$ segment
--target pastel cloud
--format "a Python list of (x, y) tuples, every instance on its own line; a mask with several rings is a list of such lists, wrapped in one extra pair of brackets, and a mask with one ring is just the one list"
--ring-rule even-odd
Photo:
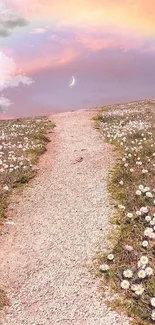
[(6, 37), (10, 35), (12, 30), (13, 29), (17, 27), (22, 27), (28, 24), (27, 20), (24, 18), (18, 15), (12, 11), (7, 9), (4, 4), (4, 2), (0, 2), (0, 37)]
[(52, 34), (41, 39), (41, 41), (34, 39), (34, 48), (29, 50), (29, 54), (27, 57), (25, 49), (21, 49), (17, 57), (17, 60), (24, 71), (28, 74), (32, 74), (50, 67), (51, 71), (56, 69), (61, 68), (69, 63), (74, 62), (79, 59), (82, 59), (90, 55), (91, 53), (96, 52), (108, 50), (119, 50), (123, 52), (134, 51), (142, 52), (146, 53), (150, 53), (154, 51), (155, 43), (150, 41), (150, 45), (146, 44), (146, 40), (141, 36), (131, 35), (129, 30), (125, 30), (119, 29), (116, 32), (112, 29), (105, 29), (104, 32), (98, 32), (98, 30), (93, 28), (88, 31), (83, 29), (75, 29), (70, 32), (66, 27), (61, 34), (61, 32), (59, 29), (55, 29)]
[(61, 38), (56, 34), (51, 34), (48, 38), (49, 40), (54, 41), (61, 41)]
[(45, 28), (36, 28), (34, 29), (33, 29), (31, 33), (34, 34), (43, 34), (48, 30)]
[[(1, 92), (0, 99), (0, 112), (5, 113), (8, 109), (13, 103), (9, 100), (11, 99), (6, 98), (2, 95), (2, 91), (8, 88), (12, 88), (17, 87), (21, 84), (25, 85), (29, 85), (34, 81), (30, 78), (29, 78), (23, 74), (19, 73), (21, 72), (17, 67), (12, 57), (10, 56), (12, 52), (12, 49), (6, 46), (5, 51), (6, 52), (9, 53), (9, 56), (4, 53), (4, 52), (0, 51), (0, 94)], [(14, 29), (18, 27), (23, 27), (27, 25), (28, 24), (27, 20), (12, 10), (6, 8), (4, 0), (0, 0), (0, 37), (6, 37), (11, 35), (12, 29)]]
[(4, 53), (0, 52), (0, 91), (2, 91), (6, 88), (11, 88), (19, 86), (20, 82), (21, 83), (25, 85), (30, 85), (33, 81), (32, 79), (28, 77), (23, 74), (20, 74), (20, 70), (19, 69), (18, 70), (14, 61), (11, 57), (6, 56)]
[(5, 113), (9, 110), (8, 109), (12, 104), (12, 102), (8, 99), (2, 96), (0, 98), (0, 111), (1, 113)]
[(48, 22), (48, 18), (51, 22), (51, 18), (61, 25), (70, 25), (74, 26), (80, 23), (82, 27), (83, 26), (103, 26), (110, 23), (114, 25), (116, 24), (120, 26), (127, 26), (136, 31), (149, 33), (154, 34), (155, 32), (155, 21), (154, 17), (155, 7), (155, 0), (110, 0), (84, 0), (86, 1), (80, 0), (71, 1), (61, 0), (56, 1), (46, 0), (29, 0), (25, 1), (17, 0), (8, 0), (8, 4), (12, 5), (13, 7), (17, 9), (24, 15), (35, 20), (42, 21), (41, 16), (43, 16)]
[[(1, 52), (0, 53), (0, 92), (1, 92), (8, 88), (12, 88), (17, 87), (21, 84), (29, 86), (30, 85), (33, 83), (33, 80), (30, 78), (20, 73), (22, 72), (18, 69), (17, 68), (15, 63), (13, 59), (10, 57)], [(13, 103), (2, 95), (0, 97), (0, 112), (6, 112), (8, 109), (12, 104)]]
[(119, 31), (121, 32), (115, 32), (113, 31), (109, 32), (109, 35), (103, 34), (101, 34), (97, 32), (93, 32), (89, 31), (91, 32), (85, 32), (77, 33), (76, 36), (76, 41), (91, 51), (99, 51), (105, 49), (120, 49), (124, 51), (133, 50), (139, 50), (143, 48), (145, 43), (144, 39), (141, 37), (132, 36), (129, 32), (124, 33), (126, 32)]
[[(154, 13), (155, 9), (155, 0), (101, 0), (56, 0), (28, 0), (24, 1), (18, 0), (7, 0), (8, 7), (18, 13), (18, 17), (24, 17), (30, 22), (28, 27), (19, 29), (8, 38), (3, 37), (0, 49), (3, 53), (3, 68), (0, 64), (1, 73), (0, 90), (6, 92), (1, 101), (4, 107), (10, 102), (5, 101), (7, 96), (16, 104), (10, 108), (14, 113), (17, 105), (27, 112), (27, 108), (36, 113), (46, 108), (51, 109), (51, 105), (56, 108), (81, 107), (87, 102), (93, 103), (107, 99), (112, 100), (120, 99), (133, 94), (135, 96), (152, 94), (154, 79), (155, 25)], [(76, 86), (70, 91), (67, 86), (71, 75), (76, 77)], [(18, 87), (22, 85), (31, 85), (32, 78), (36, 79), (33, 87)], [(23, 69), (17, 69), (17, 65)], [(31, 78), (25, 77), (30, 74)]]
[(52, 47), (51, 49), (49, 45), (47, 48), (44, 44), (44, 48), (40, 48), (39, 52), (39, 56), (35, 56), (24, 60), (19, 58), (20, 62), (20, 66), (22, 66), (22, 69), (28, 74), (32, 74), (37, 72), (38, 71), (44, 70), (49, 68), (54, 70), (58, 68), (66, 65), (69, 63), (74, 61), (80, 56), (81, 50), (74, 47), (63, 47), (57, 51), (56, 51), (52, 53)]
[[(146, 5), (146, 1), (142, 0), (86, 0), (83, 4), (83, 0), (68, 1), (67, 5), (65, 0), (52, 1), (48, 0), (29, 0), (25, 1), (17, 0), (8, 0), (8, 6), (11, 5), (13, 10), (18, 10), (19, 14), (29, 18), (33, 22), (31, 31), (29, 31), (31, 39), (31, 45), (29, 45), (29, 54), (25, 59), (25, 54), (21, 53), (19, 48), (18, 62), (27, 73), (31, 73), (48, 68), (55, 69), (86, 55), (90, 52), (99, 51), (110, 49), (114, 50), (118, 49), (124, 52), (134, 50), (143, 51), (146, 53), (150, 53), (154, 52), (154, 43), (147, 48), (145, 42), (146, 37), (142, 32), (148, 33), (150, 38), (155, 31), (155, 21), (152, 12), (155, 11), (155, 4), (154, 0), (148, 0)], [(47, 26), (49, 22), (53, 24), (51, 30), (51, 35), (49, 35), (50, 30)], [(35, 43), (37, 39), (41, 39), (39, 43)], [(47, 41), (50, 46), (47, 47)], [(66, 34), (64, 38), (63, 32)], [(58, 45), (56, 50), (55, 45)]]

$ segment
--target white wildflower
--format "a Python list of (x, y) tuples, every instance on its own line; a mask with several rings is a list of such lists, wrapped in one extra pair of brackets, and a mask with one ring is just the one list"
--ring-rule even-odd
[[(154, 240), (155, 238), (155, 233), (152, 232), (154, 231), (150, 232), (149, 237), (150, 238)], [(153, 230), (153, 229), (152, 228), (152, 230)]]
[(125, 278), (132, 278), (133, 274), (132, 270), (128, 269), (126, 270), (124, 270), (123, 274)]
[(145, 240), (142, 242), (142, 246), (145, 247), (147, 247), (149, 243), (147, 242), (149, 241)]
[(140, 189), (141, 191), (145, 188), (144, 187), (143, 185), (139, 185), (138, 189), (139, 187), (139, 191)]
[(149, 192), (150, 191), (150, 187), (145, 187), (144, 189), (144, 193)]
[(108, 260), (112, 261), (114, 259), (114, 255), (112, 254), (110, 254), (107, 256)]
[(141, 256), (140, 261), (142, 265), (144, 265), (148, 264), (148, 260), (149, 261), (147, 256)]
[(129, 289), (130, 285), (129, 281), (127, 280), (123, 280), (121, 283), (121, 288), (126, 290)]
[(150, 236), (150, 235), (153, 231), (153, 229), (151, 227), (147, 227), (144, 232), (145, 237), (146, 236)]
[(141, 206), (140, 211), (145, 214), (146, 212), (147, 214), (149, 210), (148, 207), (142, 207)]
[(138, 268), (145, 269), (146, 265), (145, 264), (143, 265), (140, 260), (139, 260), (137, 264)]
[(150, 198), (153, 198), (153, 196), (151, 192), (146, 192), (146, 196)]
[(149, 222), (151, 221), (151, 216), (147, 215), (145, 218), (146, 221)]
[(145, 270), (147, 276), (148, 275), (149, 276), (153, 275), (153, 269), (151, 267), (147, 267)]
[(104, 264), (100, 265), (100, 271), (102, 272), (106, 272), (110, 269), (108, 265), (107, 264)]
[(136, 193), (137, 196), (141, 196), (142, 194), (143, 193), (139, 190), (137, 190)]
[(138, 273), (138, 277), (141, 278), (145, 278), (146, 276), (145, 270), (139, 270)]
[(141, 214), (141, 211), (136, 211), (136, 215), (139, 216), (141, 216), (142, 212)]
[(136, 287), (135, 294), (139, 295), (143, 294), (144, 290), (145, 289), (141, 286), (143, 285), (137, 285)]
[(129, 245), (125, 245), (125, 249), (130, 252), (133, 251), (133, 247)]
[(131, 219), (132, 217), (133, 219), (133, 213), (127, 213), (127, 217)]
[(146, 169), (142, 169), (142, 174), (144, 174), (148, 173), (148, 170)]

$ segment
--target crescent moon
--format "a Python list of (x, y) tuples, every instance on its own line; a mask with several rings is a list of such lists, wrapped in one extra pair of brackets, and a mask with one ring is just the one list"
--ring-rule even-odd
[(73, 86), (75, 83), (75, 79), (72, 75), (72, 80), (70, 84), (69, 83), (69, 87)]

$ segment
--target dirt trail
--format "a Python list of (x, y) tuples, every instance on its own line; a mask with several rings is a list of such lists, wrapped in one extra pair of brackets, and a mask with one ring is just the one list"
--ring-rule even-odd
[(106, 184), (107, 172), (113, 165), (114, 161), (111, 147), (103, 142), (101, 136), (93, 127), (93, 123), (89, 118), (95, 113), (87, 110), (64, 113), (51, 116), (57, 125), (54, 132), (51, 136), (52, 141), (48, 146), (48, 150), (39, 163), (41, 169), (38, 175), (24, 192), (13, 217), (14, 224), (4, 226), (4, 233), (0, 240), (0, 251), (2, 258), (0, 269), (0, 287), (4, 287), (8, 293), (11, 305), (2, 312), (2, 324), (7, 325), (101, 325), (128, 325), (127, 319), (108, 309), (102, 299), (98, 287), (98, 280), (93, 277), (88, 269), (96, 252), (107, 245), (106, 236), (109, 227), (108, 222), (111, 212), (108, 200)]

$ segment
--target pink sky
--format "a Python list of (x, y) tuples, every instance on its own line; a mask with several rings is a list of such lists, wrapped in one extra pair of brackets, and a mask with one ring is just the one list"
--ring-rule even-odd
[[(80, 0), (71, 1), (59, 0), (29, 0), (25, 1), (17, 0), (1, 0), (0, 9), (1, 20), (0, 25), (0, 109), (6, 112), (7, 116), (25, 116), (49, 113), (55, 111), (63, 111), (88, 107), (100, 106), (112, 103), (148, 98), (154, 98), (155, 90), (155, 0), (88, 0), (84, 2)], [(73, 87), (68, 87), (73, 75), (76, 81)]]

